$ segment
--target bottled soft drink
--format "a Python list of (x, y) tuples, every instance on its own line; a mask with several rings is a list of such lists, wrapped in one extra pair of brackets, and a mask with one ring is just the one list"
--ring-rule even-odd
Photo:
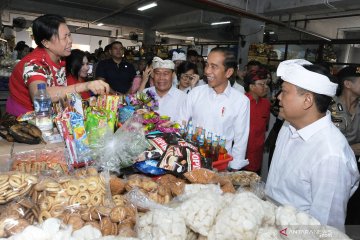
[(215, 136), (212, 143), (211, 149), (211, 153), (210, 157), (211, 157), (213, 162), (217, 161), (218, 159), (218, 150), (219, 136), (215, 134)]
[(50, 135), (52, 134), (53, 128), (53, 123), (51, 115), (52, 113), (52, 103), (50, 95), (47, 93), (46, 89), (46, 85), (45, 83), (41, 83), (37, 85), (37, 89), (38, 89), (34, 97), (34, 106), (36, 117), (35, 123), (39, 128), (45, 136)]
[(223, 160), (227, 158), (227, 151), (225, 147), (226, 145), (226, 139), (223, 137), (221, 137), (219, 144), (219, 153), (218, 160)]

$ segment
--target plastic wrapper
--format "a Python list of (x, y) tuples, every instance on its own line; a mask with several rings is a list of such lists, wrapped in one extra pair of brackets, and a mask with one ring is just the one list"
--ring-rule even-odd
[(167, 171), (162, 168), (157, 167), (158, 165), (158, 161), (154, 160), (146, 160), (144, 161), (138, 162), (133, 165), (133, 166), (141, 172), (146, 174), (157, 175), (161, 175), (166, 174)]
[(132, 191), (134, 189), (138, 189), (147, 197), (156, 203), (165, 204), (169, 203), (172, 198), (171, 188), (169, 186), (162, 184), (159, 183), (150, 178), (140, 175), (132, 175), (127, 181), (125, 187), (128, 192)]
[(23, 197), (27, 195), (30, 191), (33, 185), (37, 183), (39, 179), (35, 176), (27, 173), (17, 172), (8, 172), (6, 173), (1, 173), (0, 176), (0, 204), (5, 204), (18, 197)]
[(130, 203), (131, 203), (135, 206), (142, 209), (166, 209), (168, 208), (164, 206), (160, 204), (159, 204), (152, 200), (145, 194), (138, 189), (140, 188), (133, 188), (133, 189), (129, 191), (126, 195), (126, 197)]
[(220, 172), (219, 175), (229, 177), (235, 187), (238, 188), (240, 187), (245, 190), (250, 190), (251, 185), (257, 183), (258, 181), (259, 183), (261, 179), (259, 175), (253, 172), (247, 171), (238, 171), (236, 172)]
[(0, 216), (0, 237), (7, 237), (13, 235), (22, 231), (28, 226), (33, 223), (37, 221), (38, 210), (29, 198), (19, 198), (5, 205), (1, 206), (0, 211), (1, 211)]
[(157, 152), (162, 156), (159, 162), (158, 167), (162, 168), (171, 172), (176, 175), (181, 175), (185, 173), (193, 170), (198, 169), (204, 166), (201, 156), (196, 147), (180, 139), (180, 137), (176, 134), (168, 133), (163, 134), (151, 134), (147, 136), (148, 140), (153, 147), (153, 151)]
[(101, 146), (94, 148), (98, 166), (102, 168), (115, 172), (119, 172), (121, 168), (125, 168), (131, 166), (140, 155), (150, 146), (145, 137), (143, 129), (141, 124), (138, 120), (137, 115), (135, 115), (130, 119), (120, 128), (113, 134), (108, 134), (104, 139), (103, 147)]
[(64, 148), (62, 147), (55, 148), (46, 148), (38, 150), (31, 150), (31, 151), (12, 153), (12, 170), (28, 173), (40, 173), (46, 171), (53, 171), (59, 174), (68, 174), (69, 170), (65, 155)]
[(201, 168), (202, 169), (196, 169), (192, 171), (185, 173), (184, 176), (192, 183), (203, 184), (214, 183), (218, 183), (218, 177), (216, 173), (210, 170)]
[(70, 111), (75, 112), (79, 114), (83, 117), (84, 115), (82, 100), (81, 95), (78, 93), (67, 93), (66, 96), (66, 102), (67, 106)]
[[(32, 201), (39, 207), (40, 211), (38, 219), (40, 223), (51, 217), (56, 217), (62, 219), (66, 222), (68, 222), (68, 217), (76, 218), (72, 215), (80, 215), (81, 212), (93, 207), (103, 206), (106, 202), (106, 194), (105, 180), (103, 176), (97, 173), (97, 170), (93, 168), (88, 168), (86, 171), (86, 175), (70, 176), (64, 176), (57, 179), (46, 177), (36, 184), (32, 193)], [(80, 224), (81, 220), (73, 222)]]
[(170, 174), (167, 174), (157, 179), (157, 183), (161, 186), (166, 187), (164, 188), (170, 189), (172, 196), (175, 197), (180, 195), (183, 193), (185, 186), (185, 180), (183, 179), (178, 178)]
[(214, 224), (216, 217), (222, 206), (221, 205), (222, 200), (221, 191), (216, 191), (206, 188), (195, 193), (188, 195), (188, 197), (183, 199), (182, 204), (177, 207), (178, 212), (182, 215), (185, 220), (187, 227), (200, 234), (204, 236), (208, 236), (209, 232)]
[(86, 113), (87, 117), (85, 123), (85, 128), (88, 135), (89, 143), (90, 147), (93, 148), (99, 147), (103, 146), (104, 142), (104, 138), (106, 137), (108, 133), (112, 133), (113, 131), (114, 125), (110, 124), (109, 125), (110, 114), (111, 116), (110, 111), (106, 110), (101, 110), (97, 108), (87, 108)]
[(131, 106), (125, 106), (121, 108), (119, 108), (119, 119), (118, 119), (122, 124), (126, 122), (126, 120), (130, 119), (132, 117), (135, 112), (135, 107)]

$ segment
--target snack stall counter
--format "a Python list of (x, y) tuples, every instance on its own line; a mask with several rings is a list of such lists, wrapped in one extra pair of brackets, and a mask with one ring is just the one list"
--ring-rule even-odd
[[(220, 172), (214, 166), (220, 166), (223, 171), (232, 157), (221, 147), (225, 145), (220, 136), (208, 134), (205, 141), (205, 130), (200, 127), (193, 129), (191, 122), (184, 126), (172, 124), (165, 127), (162, 123), (168, 123), (168, 117), (161, 116), (148, 106), (156, 106), (149, 95), (139, 95), (122, 99), (118, 96), (103, 96), (90, 101), (81, 114), (74, 107), (77, 103), (77, 96), (70, 96), (69, 106), (58, 112), (54, 120), (65, 142), (55, 143), (28, 144), (7, 142), (0, 139), (0, 157), (1, 161), (0, 188), (0, 239), (20, 240), (57, 239), (125, 239), (143, 239), (147, 240), (164, 239), (206, 239), (210, 240), (233, 239), (281, 239), (280, 230), (286, 227), (297, 230), (310, 225), (316, 230), (311, 235), (312, 239), (320, 239), (323, 231), (331, 231), (332, 236), (348, 239), (345, 235), (333, 228), (321, 225), (316, 219), (290, 206), (277, 206), (265, 200), (264, 184), (256, 173), (241, 171), (234, 173)], [(17, 121), (26, 119), (21, 116)]]

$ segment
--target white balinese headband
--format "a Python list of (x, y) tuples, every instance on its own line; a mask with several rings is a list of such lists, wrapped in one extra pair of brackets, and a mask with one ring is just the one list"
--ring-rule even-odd
[(173, 52), (172, 59), (172, 61), (186, 61), (186, 56), (183, 52), (177, 53), (179, 52)]
[(291, 60), (287, 60), (280, 63), (277, 69), (277, 76), (282, 78), (285, 81), (312, 92), (325, 95), (332, 97), (336, 95), (337, 84), (331, 82), (327, 76), (314, 72), (308, 70), (303, 67), (303, 65), (312, 65), (312, 63), (307, 61), (303, 59), (295, 59)]
[(160, 68), (165, 68), (174, 70), (175, 65), (174, 64), (171, 60), (164, 60), (158, 57), (154, 57), (152, 63), (152, 65), (153, 69)]

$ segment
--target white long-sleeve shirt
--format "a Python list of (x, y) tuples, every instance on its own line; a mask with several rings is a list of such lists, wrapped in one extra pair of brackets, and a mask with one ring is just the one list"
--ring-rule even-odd
[(330, 225), (344, 231), (344, 225), (348, 200), (357, 188), (359, 183), (359, 174), (354, 154), (349, 145), (346, 139), (331, 121), (329, 111), (324, 117), (301, 129), (297, 130), (286, 121), (279, 133), (274, 154), (266, 184), (266, 194), (275, 200), (282, 204), (289, 204), (299, 209), (308, 213), (317, 219), (323, 224)]
[[(180, 111), (180, 120), (188, 121), (191, 117), (193, 122), (193, 126), (200, 126), (215, 134), (215, 133), (226, 138), (226, 150), (233, 156), (234, 160), (230, 162), (230, 167), (236, 169), (240, 169), (249, 163), (245, 160), (245, 156), (247, 145), (249, 132), (250, 110), (250, 106), (248, 98), (243, 94), (231, 87), (229, 81), (224, 93), (218, 94), (212, 88), (207, 85), (198, 86), (190, 91), (185, 102)], [(231, 145), (234, 140), (234, 146)]]
[(145, 92), (150, 89), (151, 91), (155, 92), (156, 96), (157, 101), (158, 99), (159, 106), (158, 110), (155, 110), (161, 115), (165, 115), (170, 117), (172, 121), (178, 121), (179, 111), (180, 107), (182, 106), (184, 101), (186, 100), (187, 94), (180, 90), (172, 86), (168, 92), (168, 93), (161, 97), (157, 94), (155, 87), (153, 86), (154, 87), (147, 88), (142, 91)]

